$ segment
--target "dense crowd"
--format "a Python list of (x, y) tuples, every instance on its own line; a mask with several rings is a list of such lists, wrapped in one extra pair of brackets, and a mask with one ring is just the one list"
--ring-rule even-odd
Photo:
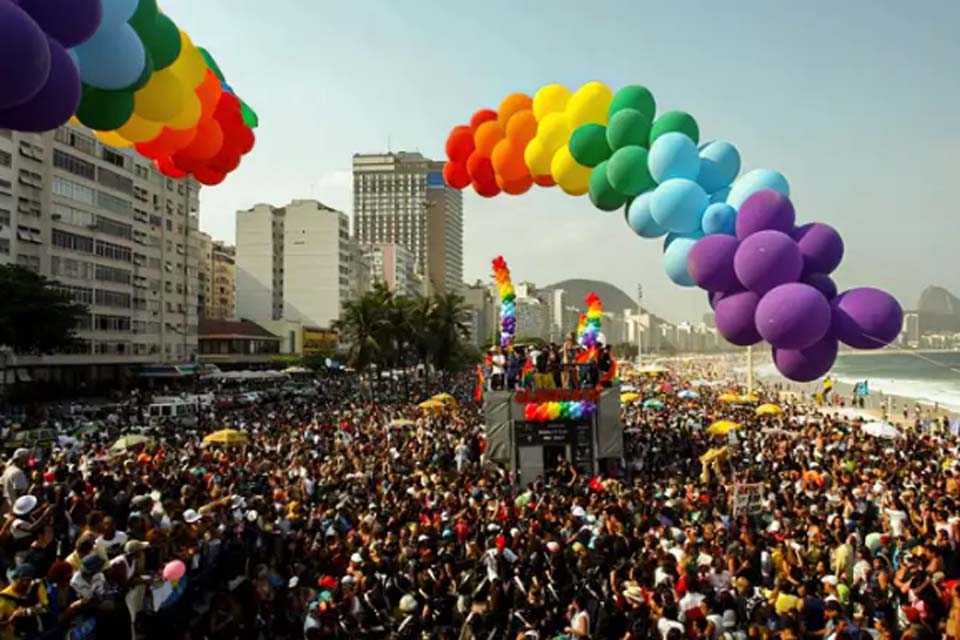
[[(562, 464), (539, 478), (514, 479), (504, 470), (484, 461), (482, 418), (471, 402), (472, 375), (442, 384), (406, 381), (376, 388), (349, 375), (317, 377), (310, 395), (265, 394), (254, 404), (205, 406), (195, 427), (161, 423), (140, 430), (151, 442), (117, 454), (110, 445), (141, 421), (142, 398), (116, 408), (99, 430), (53, 447), (13, 450), (0, 479), (6, 516), (1, 532), (0, 640), (23, 637), (170, 638), (458, 638), (463, 640), (589, 638), (738, 640), (960, 638), (960, 533), (957, 441), (934, 427), (892, 441), (865, 437), (855, 424), (794, 406), (778, 417), (755, 417), (752, 407), (731, 408), (716, 402), (722, 387), (704, 384), (686, 401), (676, 395), (697, 376), (688, 373), (637, 384), (641, 395), (662, 398), (665, 408), (647, 410), (637, 403), (624, 406), (625, 454), (618, 477), (590, 477)], [(459, 407), (424, 415), (414, 403), (441, 389), (460, 399)], [(203, 435), (226, 426), (247, 433), (248, 443), (231, 447), (202, 445)], [(704, 428), (718, 417), (737, 419), (744, 427), (718, 442)], [(71, 420), (48, 409), (28, 420), (71, 432)], [(746, 511), (737, 507), (734, 486), (756, 486), (755, 500)], [(186, 575), (172, 584), (161, 576), (175, 559), (185, 563)]]

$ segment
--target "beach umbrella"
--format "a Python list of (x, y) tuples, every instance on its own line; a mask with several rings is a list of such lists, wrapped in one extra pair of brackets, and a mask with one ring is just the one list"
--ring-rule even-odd
[(727, 448), (725, 445), (724, 447), (712, 448), (702, 455), (699, 459), (702, 464), (708, 464), (713, 461), (723, 456), (727, 453)]
[(738, 397), (737, 402), (741, 404), (754, 404), (759, 402), (759, 397), (754, 394), (743, 394)]
[(238, 446), (248, 443), (248, 437), (245, 433), (231, 429), (224, 429), (207, 435), (202, 441), (206, 444), (217, 444), (229, 446)]
[(416, 422), (408, 419), (395, 419), (391, 420), (388, 426), (392, 428), (399, 428), (415, 426)]
[(111, 451), (116, 452), (124, 452), (139, 446), (152, 443), (151, 439), (145, 436), (137, 434), (132, 434), (121, 437), (111, 446)]
[(677, 394), (678, 397), (682, 399), (694, 399), (699, 398), (699, 394), (693, 390), (687, 389), (683, 389), (685, 390), (680, 390)]
[(444, 405), (457, 406), (458, 403), (455, 397), (448, 393), (441, 393), (433, 396), (430, 400), (439, 402)]
[(878, 438), (885, 439), (895, 439), (903, 437), (902, 433), (894, 426), (885, 422), (876, 421), (862, 425), (861, 430), (868, 435)]
[(652, 409), (657, 410), (662, 409), (666, 406), (663, 401), (655, 398), (651, 398), (644, 401), (643, 406), (646, 409)]
[(621, 393), (620, 398), (620, 403), (625, 404), (635, 401), (641, 397), (640, 393), (632, 392), (626, 393)]
[(756, 408), (755, 411), (756, 415), (761, 416), (780, 416), (784, 414), (782, 408), (775, 404), (767, 403)]
[(445, 405), (441, 402), (436, 400), (428, 400), (421, 403), (417, 406), (425, 412), (437, 412), (444, 408)]
[(737, 394), (728, 392), (723, 394), (719, 396), (718, 401), (724, 403), (734, 403), (738, 402), (739, 398)]
[(738, 423), (727, 420), (721, 420), (713, 423), (709, 426), (706, 432), (708, 435), (717, 436), (726, 436), (731, 430), (739, 430), (742, 426)]

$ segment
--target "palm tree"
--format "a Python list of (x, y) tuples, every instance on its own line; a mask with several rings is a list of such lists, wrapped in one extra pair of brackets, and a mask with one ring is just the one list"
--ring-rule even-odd
[(461, 363), (463, 354), (462, 344), (469, 335), (469, 327), (467, 323), (467, 311), (463, 297), (455, 292), (435, 295), (430, 325), (430, 336), (432, 359), (436, 367), (445, 373), (455, 370)]
[[(356, 300), (349, 301), (344, 304), (340, 318), (333, 323), (333, 328), (337, 330), (342, 340), (349, 345), (348, 362), (362, 377), (370, 365), (375, 363), (381, 351), (381, 345), (378, 339), (383, 321), (382, 304), (373, 293), (367, 294)], [(371, 395), (374, 387), (371, 382)]]
[(411, 337), (411, 343), (416, 354), (418, 364), (424, 367), (425, 382), (429, 380), (429, 363), (432, 350), (432, 342), (431, 329), (433, 322), (435, 299), (423, 296), (412, 301), (411, 313), (410, 318), (413, 330)]

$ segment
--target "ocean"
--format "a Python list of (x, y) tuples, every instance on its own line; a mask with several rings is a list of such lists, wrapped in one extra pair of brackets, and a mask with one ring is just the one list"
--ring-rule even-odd
[(830, 373), (837, 380), (852, 384), (867, 379), (871, 392), (882, 391), (888, 394), (909, 397), (930, 403), (936, 403), (949, 410), (960, 411), (960, 352), (929, 352), (893, 351), (876, 353), (841, 353)]

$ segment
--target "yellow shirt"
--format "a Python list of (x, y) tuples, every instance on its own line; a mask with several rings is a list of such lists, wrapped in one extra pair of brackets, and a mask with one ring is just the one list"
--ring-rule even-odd
[[(0, 621), (4, 621), (10, 618), (17, 609), (21, 608), (21, 605), (9, 598), (5, 597), (0, 597)], [(14, 628), (14, 624), (0, 626), (0, 640), (15, 640)], [(18, 596), (12, 585), (0, 591), (0, 595), (20, 599), (29, 600), (29, 598), (22, 596)], [(40, 605), (45, 606), (48, 604), (46, 593), (41, 584), (37, 584), (37, 598)]]

